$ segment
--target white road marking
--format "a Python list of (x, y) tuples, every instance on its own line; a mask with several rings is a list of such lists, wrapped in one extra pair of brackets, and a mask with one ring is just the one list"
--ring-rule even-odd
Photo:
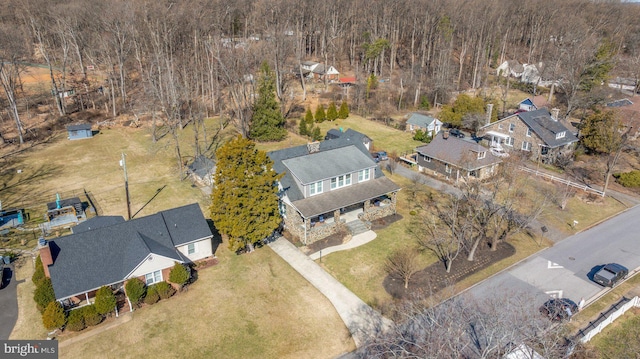
[(564, 268), (564, 267), (556, 263), (549, 261), (548, 260), (548, 264), (547, 268), (550, 269), (559, 269)]
[(545, 293), (549, 295), (552, 298), (562, 298), (563, 291), (561, 290), (557, 290), (553, 291), (546, 291)]

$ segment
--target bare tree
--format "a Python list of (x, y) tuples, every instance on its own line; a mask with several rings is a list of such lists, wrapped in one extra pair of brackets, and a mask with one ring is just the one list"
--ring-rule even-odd
[(388, 256), (385, 265), (386, 272), (391, 276), (396, 276), (402, 279), (404, 283), (404, 288), (406, 289), (412, 276), (420, 270), (420, 263), (418, 259), (418, 253), (414, 248), (406, 247), (394, 252)]

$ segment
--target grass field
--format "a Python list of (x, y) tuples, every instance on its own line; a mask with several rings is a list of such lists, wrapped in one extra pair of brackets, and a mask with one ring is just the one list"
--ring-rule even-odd
[[(219, 265), (200, 272), (199, 279), (188, 292), (134, 313), (132, 321), (63, 348), (61, 357), (75, 358), (88, 355), (92, 357), (146, 357), (150, 355), (163, 358), (213, 356), (218, 357), (266, 358), (333, 357), (354, 348), (347, 329), (329, 302), (267, 247), (249, 255), (235, 256), (223, 244), (218, 250)], [(138, 217), (194, 202), (199, 203), (206, 217), (209, 198), (187, 180), (180, 180), (172, 139), (168, 136), (153, 144), (148, 128), (115, 127), (103, 130), (92, 139), (68, 141), (62, 133), (51, 141), (22, 152), (3, 164), (0, 176), (3, 185), (0, 189), (3, 205), (29, 208), (36, 217), (45, 211), (47, 202), (54, 201), (56, 192), (67, 195), (79, 194), (86, 190), (94, 195), (102, 214), (126, 216), (123, 170), (118, 165), (123, 151), (126, 155), (132, 210)], [(34, 287), (30, 280), (32, 265), (27, 258), (17, 272), (17, 278), (26, 280), (18, 285), (20, 318), (12, 334), (12, 339), (41, 339), (47, 336), (32, 298)], [(187, 159), (193, 155), (193, 133), (189, 125), (180, 134), (182, 156)], [(215, 118), (208, 121), (212, 133), (220, 126)], [(228, 138), (235, 134), (231, 125), (223, 137)]]

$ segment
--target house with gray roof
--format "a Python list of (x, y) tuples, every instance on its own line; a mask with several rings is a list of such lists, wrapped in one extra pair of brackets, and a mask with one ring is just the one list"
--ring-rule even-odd
[(409, 117), (406, 123), (406, 130), (412, 132), (412, 133), (420, 129), (423, 133), (429, 133), (432, 137), (440, 131), (442, 127), (443, 123), (439, 120), (429, 115), (417, 113), (412, 113)]
[(478, 130), (477, 136), (482, 138), (490, 147), (502, 149), (508, 151), (522, 151), (534, 160), (540, 160), (546, 163), (553, 163), (558, 156), (570, 155), (579, 139), (558, 118), (559, 111), (555, 109), (551, 112), (545, 108), (536, 110), (521, 112), (504, 118), (495, 122), (487, 124)]
[(419, 171), (443, 176), (456, 182), (462, 179), (484, 179), (492, 176), (497, 173), (497, 167), (503, 161), (498, 157), (493, 155), (489, 149), (473, 141), (469, 141), (454, 136), (450, 136), (446, 131), (436, 135), (429, 144), (422, 146), (416, 148), (417, 156), (416, 160)]
[(401, 188), (386, 177), (368, 152), (365, 142), (368, 137), (356, 131), (348, 130), (337, 138), (267, 153), (274, 163), (273, 169), (284, 175), (279, 182), (280, 196), (280, 210), (284, 220), (284, 228), (304, 243), (309, 244), (332, 234), (369, 224), (374, 220), (396, 213), (396, 194)]
[(56, 299), (66, 306), (74, 306), (81, 302), (88, 304), (101, 286), (109, 286), (115, 291), (122, 291), (126, 281), (132, 278), (140, 278), (148, 285), (167, 280), (171, 269), (175, 263), (189, 263), (213, 256), (212, 242), (213, 234), (197, 203), (164, 211), (152, 215), (126, 221), (121, 217), (95, 217), (84, 222), (82, 226), (74, 228), (74, 234), (57, 238), (50, 241), (40, 240), (39, 250), (45, 273), (51, 280)]
[(80, 124), (70, 125), (66, 127), (68, 134), (68, 139), (71, 140), (90, 138), (93, 136), (92, 131), (92, 125), (88, 123)]

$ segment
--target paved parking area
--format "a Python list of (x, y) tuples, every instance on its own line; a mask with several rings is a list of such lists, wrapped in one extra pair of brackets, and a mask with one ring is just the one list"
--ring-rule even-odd
[(14, 269), (13, 265), (6, 265), (4, 269), (3, 282), (0, 291), (0, 340), (7, 340), (13, 329), (16, 323), (18, 315), (17, 290), (17, 281), (15, 280)]

